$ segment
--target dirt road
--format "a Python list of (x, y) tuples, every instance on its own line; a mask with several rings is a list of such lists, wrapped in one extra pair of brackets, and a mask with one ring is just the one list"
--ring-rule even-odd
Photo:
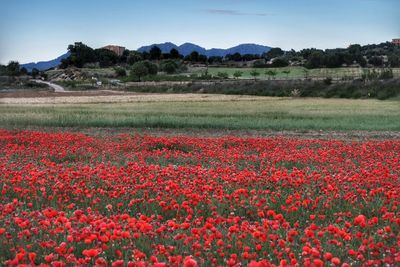
[(65, 89), (61, 86), (50, 82), (34, 79), (36, 80), (32, 80), (37, 83), (45, 84), (54, 89), (54, 92), (66, 92)]

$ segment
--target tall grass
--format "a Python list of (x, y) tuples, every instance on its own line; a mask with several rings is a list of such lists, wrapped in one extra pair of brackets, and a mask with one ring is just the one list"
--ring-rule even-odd
[(296, 130), (339, 130), (400, 131), (400, 101), (318, 99), (266, 98), (260, 100), (224, 101), (174, 102), (170, 101), (99, 104), (90, 104), (68, 105), (64, 104), (52, 105), (0, 105), (0, 127), (15, 127), (36, 126), (59, 127), (129, 127), (188, 128), (247, 129)]

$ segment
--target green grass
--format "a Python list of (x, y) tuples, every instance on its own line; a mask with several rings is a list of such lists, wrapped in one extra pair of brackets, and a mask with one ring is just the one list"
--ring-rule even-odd
[[(363, 73), (367, 69), (357, 68), (331, 68), (311, 69), (307, 69), (303, 67), (286, 67), (282, 68), (259, 68), (255, 69), (261, 74), (256, 79), (270, 79), (274, 78), (265, 74), (266, 71), (272, 70), (278, 72), (274, 79), (290, 78), (290, 79), (310, 77), (317, 78), (324, 78), (329, 77), (333, 78), (356, 77), (360, 78)], [(228, 73), (229, 77), (233, 79), (233, 74), (237, 71), (242, 71), (243, 73), (242, 77), (247, 79), (252, 78), (250, 72), (255, 68), (228, 68), (208, 67), (208, 73), (215, 76), (220, 72), (224, 72)], [(191, 72), (199, 74), (204, 73), (205, 68), (194, 68)], [(395, 77), (400, 77), (400, 68), (394, 68), (393, 73)], [(287, 75), (284, 71), (291, 71)]]
[(178, 101), (135, 102), (131, 103), (92, 104), (20, 105), (0, 105), (0, 126), (20, 128), (30, 126), (63, 127), (130, 127), (185, 128), (249, 129), (292, 130), (337, 130), (400, 131), (400, 101), (396, 100), (387, 101), (371, 100), (326, 99), (312, 98), (301, 99), (283, 98), (260, 98), (260, 100), (220, 101), (194, 101), (190, 102)]

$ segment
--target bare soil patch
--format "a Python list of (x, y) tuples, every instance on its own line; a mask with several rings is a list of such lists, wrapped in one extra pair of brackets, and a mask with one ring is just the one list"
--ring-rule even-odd
[(263, 130), (241, 130), (219, 129), (199, 129), (195, 128), (181, 129), (151, 128), (91, 128), (69, 127), (27, 127), (23, 129), (19, 128), (15, 129), (17, 131), (25, 130), (32, 131), (55, 132), (79, 132), (87, 135), (100, 136), (112, 136), (121, 134), (159, 136), (178, 136), (209, 137), (219, 137), (230, 136), (254, 138), (258, 137), (273, 138), (307, 139), (338, 140), (350, 141), (383, 140), (400, 140), (400, 132), (394, 131), (285, 131)]

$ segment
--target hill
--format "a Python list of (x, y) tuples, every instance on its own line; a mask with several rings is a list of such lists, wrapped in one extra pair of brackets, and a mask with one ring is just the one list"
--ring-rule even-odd
[(48, 69), (56, 67), (61, 64), (62, 59), (63, 59), (67, 58), (70, 54), (70, 52), (68, 52), (60, 56), (55, 59), (47, 61), (41, 61), (36, 63), (32, 62), (33, 63), (22, 64), (21, 67), (25, 67), (28, 71), (28, 72), (33, 71), (31, 70), (35, 68), (38, 69), (40, 71), (48, 70)]
[(167, 53), (174, 48), (178, 50), (180, 54), (185, 56), (189, 54), (194, 51), (196, 51), (201, 54), (203, 54), (209, 57), (212, 56), (220, 56), (224, 57), (228, 54), (240, 53), (241, 55), (250, 54), (261, 54), (269, 51), (272, 47), (255, 44), (241, 44), (237, 46), (226, 49), (222, 49), (218, 48), (207, 49), (192, 43), (185, 43), (179, 46), (176, 45), (170, 42), (165, 43), (148, 45), (149, 46), (143, 46), (138, 49), (139, 52), (149, 52), (152, 47), (155, 46), (159, 47), (163, 53)]

